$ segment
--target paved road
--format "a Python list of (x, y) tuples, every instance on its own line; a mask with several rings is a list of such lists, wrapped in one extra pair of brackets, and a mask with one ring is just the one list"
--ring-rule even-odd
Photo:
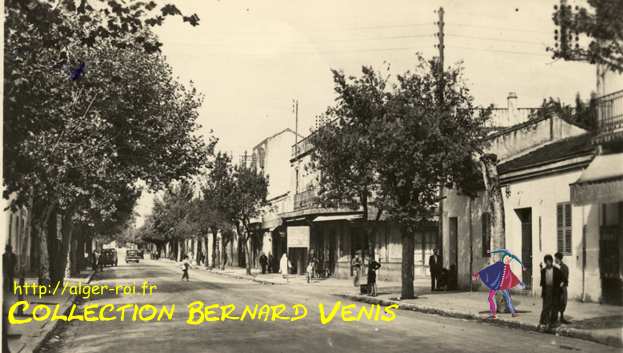
[[(94, 284), (141, 283), (145, 279), (159, 286), (152, 297), (107, 295), (85, 303), (112, 303), (116, 305), (131, 303), (162, 305), (176, 303), (175, 320), (155, 322), (83, 322), (75, 321), (67, 324), (59, 339), (53, 339), (41, 352), (105, 352), (109, 353), (174, 352), (243, 352), (295, 353), (300, 352), (428, 352), (522, 352), (620, 352), (617, 349), (586, 341), (495, 326), (483, 323), (453, 319), (407, 311), (397, 311), (397, 318), (392, 322), (370, 321), (346, 322), (335, 320), (326, 326), (319, 323), (318, 303), (333, 306), (337, 298), (312, 285), (263, 285), (249, 281), (232, 279), (202, 271), (191, 271), (191, 282), (180, 282), (180, 269), (172, 264), (147, 260), (139, 264), (124, 264), (115, 269), (106, 269)], [(187, 304), (196, 300), (224, 305), (231, 303), (239, 307), (249, 304), (305, 304), (310, 311), (306, 318), (296, 322), (232, 321), (206, 323), (198, 326), (187, 325)]]

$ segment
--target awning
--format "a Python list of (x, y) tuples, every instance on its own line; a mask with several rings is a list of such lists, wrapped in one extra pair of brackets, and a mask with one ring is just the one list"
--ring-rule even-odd
[(352, 214), (350, 215), (339, 215), (323, 216), (319, 216), (314, 219), (313, 222), (319, 222), (338, 221), (351, 221), (355, 220), (362, 219), (362, 215), (360, 214)]
[(263, 229), (267, 229), (270, 231), (272, 231), (283, 224), (282, 219), (279, 217), (278, 217), (276, 218), (265, 220), (262, 223), (262, 227)]
[(570, 185), (571, 193), (571, 202), (575, 205), (584, 205), (596, 203), (611, 203), (623, 201), (623, 153), (614, 153), (616, 154), (599, 155), (595, 157), (576, 182)]

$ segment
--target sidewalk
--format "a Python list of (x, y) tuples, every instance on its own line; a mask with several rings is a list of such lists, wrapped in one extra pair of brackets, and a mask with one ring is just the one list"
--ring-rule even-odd
[[(35, 352), (48, 339), (50, 339), (55, 328), (59, 325), (60, 321), (52, 322), (48, 320), (42, 321), (33, 321), (26, 324), (14, 325), (9, 324), (8, 331), (8, 342), (11, 353), (28, 353)], [(73, 303), (75, 303), (77, 298), (69, 295), (52, 295), (40, 297), (28, 295), (25, 299), (32, 306), (24, 314), (29, 316), (34, 305), (39, 304), (53, 305), (60, 304), (60, 312), (66, 314)], [(79, 276), (69, 279), (65, 281), (79, 283), (77, 282), (90, 283), (94, 274), (90, 271), (83, 271)], [(7, 308), (19, 299), (14, 296), (4, 298), (7, 302)], [(26, 278), (25, 283), (37, 283), (37, 278)]]
[[(499, 313), (496, 320), (487, 320), (488, 310), (487, 294), (483, 292), (431, 292), (429, 278), (415, 278), (415, 290), (418, 295), (417, 299), (399, 300), (401, 284), (397, 282), (378, 282), (379, 295), (375, 297), (360, 295), (350, 279), (314, 279), (311, 285), (316, 289), (321, 288), (334, 295), (356, 301), (382, 305), (399, 304), (399, 309), (415, 311), (457, 318), (475, 320), (537, 332), (541, 308), (541, 297), (514, 295), (513, 302), (520, 316), (514, 318), (509, 314)], [(565, 315), (572, 323), (568, 325), (562, 325), (555, 330), (555, 334), (587, 340), (617, 347), (623, 347), (623, 307), (617, 306), (569, 301)], [(212, 273), (239, 279), (254, 281), (266, 285), (307, 285), (305, 275), (290, 275), (287, 284), (280, 274), (262, 274), (254, 269), (251, 276), (247, 275), (244, 268), (226, 268), (225, 270), (207, 269), (201, 268)]]
[[(403, 310), (409, 310), (458, 318), (484, 321), (499, 325), (536, 331), (538, 326), (541, 308), (541, 298), (537, 297), (513, 295), (513, 302), (520, 316), (513, 318), (510, 313), (497, 313), (497, 320), (488, 320), (488, 309), (487, 294), (483, 292), (433, 292), (423, 293), (415, 291), (419, 294), (417, 299), (403, 300), (398, 299), (400, 291), (389, 293), (385, 292), (377, 297), (373, 297), (344, 293), (339, 296), (353, 300), (375, 304), (388, 305), (396, 303)], [(623, 311), (621, 307), (617, 306), (569, 301), (564, 316), (572, 322), (568, 325), (562, 325), (554, 330), (554, 334), (588, 340), (617, 347), (623, 347)]]

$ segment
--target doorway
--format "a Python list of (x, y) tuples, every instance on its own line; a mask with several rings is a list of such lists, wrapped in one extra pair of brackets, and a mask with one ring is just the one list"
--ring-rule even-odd
[(457, 250), (458, 242), (458, 217), (449, 217), (449, 224), (448, 222), (449, 230), (449, 259), (448, 266), (457, 265), (457, 274), (458, 272), (458, 248)]
[(521, 237), (522, 241), (521, 260), (524, 266), (525, 270), (522, 274), (522, 279), (527, 289), (532, 289), (532, 277), (533, 273), (532, 262), (532, 212), (532, 208), (523, 208), (521, 209), (514, 209), (521, 223)]

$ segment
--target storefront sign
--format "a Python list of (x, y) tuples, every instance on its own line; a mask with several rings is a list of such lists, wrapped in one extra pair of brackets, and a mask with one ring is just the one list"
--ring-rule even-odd
[(309, 226), (296, 226), (290, 227), (290, 225), (287, 229), (287, 248), (309, 248), (310, 240), (310, 230)]

